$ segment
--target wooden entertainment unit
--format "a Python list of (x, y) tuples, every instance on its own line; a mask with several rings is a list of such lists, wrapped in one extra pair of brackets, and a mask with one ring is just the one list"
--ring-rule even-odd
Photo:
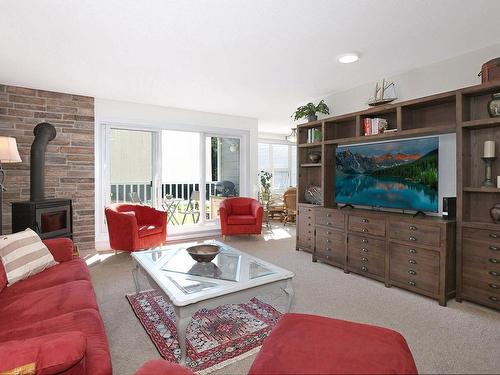
[[(500, 189), (493, 187), (484, 188), (480, 186), (485, 177), (484, 163), (481, 159), (484, 140), (495, 140), (500, 150), (500, 118), (489, 118), (486, 105), (493, 93), (500, 92), (499, 81), (412, 100), (378, 107), (366, 110), (298, 125), (298, 189), (297, 250), (311, 251), (313, 261), (320, 261), (342, 268), (346, 273), (353, 272), (384, 282), (386, 286), (397, 286), (438, 300), (441, 305), (446, 305), (446, 300), (456, 294), (457, 301), (466, 300), (500, 310), (500, 224), (494, 224), (488, 210), (496, 203), (500, 203)], [(456, 133), (457, 151), (457, 221), (433, 216), (421, 216), (357, 208), (340, 209), (335, 201), (335, 156), (337, 146), (441, 134)], [(362, 126), (364, 118), (379, 117), (387, 119), (389, 129), (398, 129), (394, 132), (364, 136)], [(319, 206), (306, 203), (304, 191), (312, 185), (321, 187), (323, 205)], [(313, 128), (321, 129), (323, 138), (320, 142), (308, 143), (307, 131)], [(321, 163), (311, 163), (308, 156), (312, 151), (321, 153)], [(500, 160), (492, 166), (492, 176), (500, 175)]]

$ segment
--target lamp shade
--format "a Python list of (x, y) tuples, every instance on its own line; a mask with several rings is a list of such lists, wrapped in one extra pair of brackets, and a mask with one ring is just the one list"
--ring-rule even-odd
[(19, 154), (17, 147), (16, 138), (10, 137), (0, 136), (0, 163), (13, 163), (22, 161)]

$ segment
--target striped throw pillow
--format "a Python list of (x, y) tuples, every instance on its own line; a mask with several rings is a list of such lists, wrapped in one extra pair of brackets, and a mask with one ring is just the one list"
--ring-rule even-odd
[(8, 285), (11, 285), (56, 264), (55, 260), (49, 250), (41, 240), (37, 233), (28, 228), (24, 231), (8, 235), (0, 236), (0, 255), (7, 277)]

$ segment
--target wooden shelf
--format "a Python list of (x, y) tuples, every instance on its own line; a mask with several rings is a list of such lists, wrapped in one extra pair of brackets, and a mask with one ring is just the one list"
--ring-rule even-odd
[(447, 126), (443, 126), (435, 128), (421, 128), (401, 131), (397, 132), (389, 133), (384, 133), (376, 135), (363, 136), (344, 138), (328, 140), (323, 143), (327, 144), (349, 144), (370, 142), (374, 142), (382, 140), (398, 139), (405, 138), (420, 136), (431, 135), (436, 135), (441, 134), (452, 133), (456, 131), (456, 127), (454, 123), (453, 125)]
[(304, 164), (300, 164), (300, 167), (308, 168), (313, 167), (321, 167), (322, 163), (302, 163)]
[(466, 121), (462, 122), (461, 127), (464, 128), (470, 128), (468, 129), (476, 128), (480, 129), (481, 128), (495, 127), (500, 125), (500, 117), (494, 117), (496, 118), (491, 118), (474, 120)]
[(321, 142), (317, 142), (307, 143), (300, 144), (297, 146), (301, 148), (316, 147), (321, 146), (323, 144), (322, 140)]
[(484, 193), (500, 193), (500, 188), (488, 187), (464, 187), (463, 190), (465, 192)]
[(317, 120), (310, 122), (301, 124), (296, 127), (298, 127), (302, 129), (312, 128), (321, 127), (323, 122), (323, 120)]

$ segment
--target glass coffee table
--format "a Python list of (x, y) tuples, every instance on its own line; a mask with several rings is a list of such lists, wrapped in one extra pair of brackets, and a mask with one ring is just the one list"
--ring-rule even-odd
[[(269, 263), (214, 240), (165, 246), (158, 249), (132, 253), (134, 264), (133, 273), (136, 291), (141, 292), (139, 276), (145, 276), (149, 282), (150, 287), (161, 291), (173, 305), (176, 317), (176, 324), (181, 352), (181, 362), (185, 364), (186, 352), (186, 330), (194, 314), (202, 308), (212, 309), (225, 304), (238, 304), (247, 302), (256, 296), (281, 292), (286, 296), (286, 312), (290, 307), (293, 296), (293, 291), (291, 281), (294, 276), (292, 272)], [(220, 252), (211, 263), (200, 263), (192, 259), (186, 250), (187, 247), (201, 243), (218, 244), (221, 248)]]

